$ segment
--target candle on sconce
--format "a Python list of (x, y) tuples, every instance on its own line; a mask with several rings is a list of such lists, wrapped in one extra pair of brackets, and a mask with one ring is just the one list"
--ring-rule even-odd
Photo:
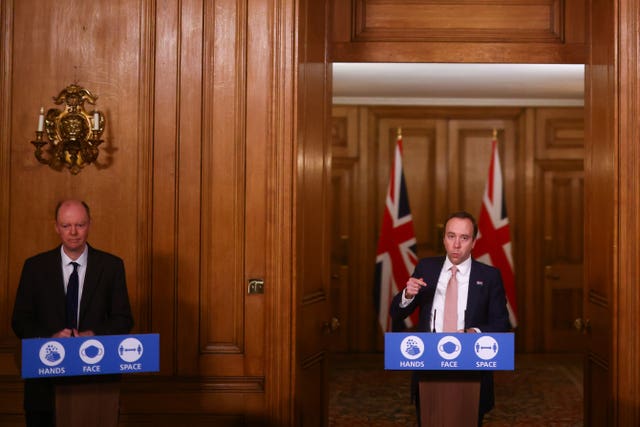
[(98, 129), (99, 131), (99, 114), (98, 112), (94, 112), (93, 117), (93, 130), (97, 131)]
[(44, 121), (44, 108), (42, 107), (41, 106), (38, 119), (38, 123), (37, 130), (38, 132), (42, 132), (43, 131)]

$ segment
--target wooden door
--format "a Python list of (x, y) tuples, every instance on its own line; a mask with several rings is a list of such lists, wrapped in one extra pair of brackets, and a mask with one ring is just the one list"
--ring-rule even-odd
[[(619, 209), (617, 197), (618, 181), (617, 105), (619, 105), (616, 55), (617, 13), (616, 6), (620, 1), (592, 1), (590, 7), (588, 31), (591, 35), (590, 55), (585, 71), (585, 108), (586, 126), (585, 179), (584, 304), (584, 312), (581, 318), (587, 346), (584, 376), (584, 426), (622, 425), (637, 425), (637, 421), (629, 424), (618, 424), (615, 401), (616, 363), (614, 356), (618, 345), (613, 338), (616, 333), (613, 322), (616, 308), (617, 262), (616, 246)], [(627, 380), (621, 376), (618, 380), (623, 383)]]
[(295, 394), (294, 422), (296, 426), (328, 426), (328, 379), (329, 347), (333, 334), (340, 324), (332, 318), (330, 293), (330, 253), (329, 240), (331, 223), (329, 210), (330, 194), (330, 119), (331, 115), (330, 70), (327, 54), (328, 5), (326, 1), (301, 0), (299, 4), (298, 19), (297, 129), (295, 160), (295, 192), (294, 199), (295, 255), (294, 322), (294, 326), (295, 369), (294, 378)]
[(358, 298), (362, 301), (369, 301), (358, 292), (358, 287), (349, 285), (359, 279), (357, 242), (360, 232), (353, 222), (360, 221), (358, 213), (362, 208), (357, 201), (357, 181), (359, 160), (357, 138), (357, 113), (355, 109), (338, 108), (332, 108), (331, 183), (331, 233), (330, 237), (331, 251), (331, 300), (332, 314), (340, 323), (340, 328), (335, 331), (332, 346), (332, 352), (346, 352), (354, 350), (353, 339), (360, 332), (358, 318), (363, 315), (362, 307), (366, 306), (366, 302), (356, 307), (350, 307), (349, 302), (354, 298)]
[(339, 162), (333, 161), (332, 166), (331, 201), (331, 294), (332, 315), (336, 317), (341, 324), (341, 328), (336, 331), (332, 345), (332, 350), (336, 352), (346, 352), (350, 350), (349, 334), (345, 333), (346, 327), (350, 328), (355, 323), (350, 321), (350, 314), (348, 304), (350, 300), (349, 295), (351, 288), (353, 269), (351, 269), (350, 256), (353, 252), (350, 248), (352, 240), (351, 232), (355, 229), (350, 225), (352, 217), (352, 206), (350, 202), (350, 197), (353, 193), (353, 181), (352, 176), (353, 162)]
[(541, 301), (540, 308), (531, 319), (542, 325), (542, 329), (535, 329), (535, 348), (548, 352), (580, 352), (584, 350), (585, 339), (574, 327), (574, 320), (582, 315), (583, 278), (584, 214), (584, 108), (540, 108), (533, 111), (534, 122), (533, 145), (530, 152), (533, 175), (531, 198), (531, 216), (533, 227), (528, 230), (530, 246), (530, 258), (534, 260), (533, 278), (532, 282), (535, 292), (530, 293), (534, 298), (526, 301)]
[(566, 351), (571, 352), (581, 352), (585, 339), (575, 330), (574, 320), (582, 315), (583, 279), (583, 169), (582, 161), (554, 161), (539, 164), (541, 185), (538, 193), (540, 212), (539, 224), (541, 231), (535, 235), (542, 240), (541, 255), (544, 267), (543, 324), (544, 350), (548, 352)]

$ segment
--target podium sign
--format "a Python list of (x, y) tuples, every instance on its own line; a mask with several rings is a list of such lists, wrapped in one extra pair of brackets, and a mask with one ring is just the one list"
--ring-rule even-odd
[(134, 373), (159, 371), (159, 334), (139, 334), (137, 335), (112, 335), (64, 338), (48, 338), (26, 339), (22, 340), (22, 378), (39, 378), (52, 377)]
[(390, 370), (514, 370), (514, 333), (385, 333), (385, 369)]

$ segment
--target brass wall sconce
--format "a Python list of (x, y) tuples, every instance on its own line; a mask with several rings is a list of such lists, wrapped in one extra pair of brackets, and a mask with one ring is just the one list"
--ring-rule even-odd
[[(34, 155), (39, 162), (47, 165), (56, 170), (61, 170), (66, 167), (75, 176), (83, 167), (96, 161), (99, 153), (98, 146), (104, 141), (100, 139), (105, 126), (105, 117), (100, 111), (94, 110), (90, 112), (85, 111), (84, 106), (85, 100), (94, 106), (97, 98), (87, 90), (75, 84), (71, 84), (61, 91), (59, 95), (53, 98), (55, 105), (66, 104), (65, 110), (61, 110), (54, 108), (49, 109), (45, 117), (44, 108), (40, 109), (36, 134), (36, 140), (30, 142), (36, 147)], [(48, 142), (43, 138), (45, 132)]]

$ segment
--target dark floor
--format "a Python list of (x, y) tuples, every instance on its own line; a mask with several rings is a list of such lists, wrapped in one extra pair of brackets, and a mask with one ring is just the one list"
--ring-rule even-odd
[[(494, 374), (496, 389), (496, 406), (485, 418), (485, 426), (493, 427), (512, 426), (568, 426), (575, 427), (583, 425), (583, 356), (567, 354), (517, 354), (515, 371), (499, 371)], [(409, 386), (411, 373), (407, 371), (384, 371), (383, 354), (338, 354), (333, 357), (331, 365), (329, 425), (333, 427), (352, 426), (405, 426), (412, 427), (416, 425), (414, 406), (410, 402)]]

